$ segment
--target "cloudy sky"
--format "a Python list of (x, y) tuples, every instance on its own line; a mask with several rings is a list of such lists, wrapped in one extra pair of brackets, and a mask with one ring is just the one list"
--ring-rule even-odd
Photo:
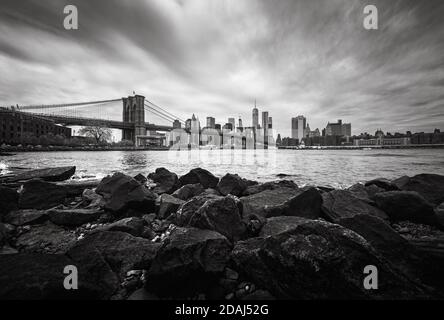
[[(326, 123), (340, 118), (352, 124), (352, 134), (379, 129), (391, 131), (431, 131), (436, 127), (444, 130), (444, 0), (371, 0), (241, 0), (1, 0), (0, 15), (0, 105), (76, 102), (117, 98), (128, 95), (135, 91), (182, 118), (188, 118), (194, 112), (203, 120), (209, 115), (216, 117), (217, 122), (225, 123), (229, 116), (242, 116), (244, 123), (251, 124), (251, 109), (256, 98), (260, 111), (268, 110), (273, 118), (275, 128), (284, 135), (290, 135), (290, 118), (302, 114), (308, 118), (311, 128), (324, 128)], [(365, 4), (375, 4), (379, 11), (379, 30), (369, 32), (362, 27)], [(77, 5), (79, 12), (79, 30), (68, 31), (63, 28), (63, 7), (68, 4)], [(119, 104), (106, 110), (107, 115), (117, 119), (122, 116)], [(152, 115), (148, 122), (165, 123)]]

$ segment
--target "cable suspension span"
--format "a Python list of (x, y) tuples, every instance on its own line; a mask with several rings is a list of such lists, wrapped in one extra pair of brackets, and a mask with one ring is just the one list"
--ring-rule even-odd
[(157, 111), (153, 109), (151, 109), (151, 110), (146, 107), (145, 106), (145, 110), (152, 113), (154, 115), (155, 115), (160, 118), (168, 122), (172, 122), (171, 118), (169, 118), (165, 116), (161, 113), (160, 113)]
[(176, 119), (184, 123), (186, 122), (182, 119), (167, 111), (156, 104), (155, 104), (152, 102), (146, 99), (144, 100), (149, 103), (151, 105), (157, 108), (170, 115)]
[(122, 98), (118, 98), (120, 99), (116, 99), (97, 101), (84, 102), (76, 103), (56, 104), (48, 105), (39, 105), (19, 106), (18, 109), (21, 110), (32, 110), (41, 109), (56, 108), (60, 108), (77, 106), (81, 106), (97, 104), (102, 104), (115, 102), (120, 101), (122, 101)]
[[(163, 117), (169, 121), (174, 122), (176, 120), (178, 120), (176, 116), (175, 118), (174, 115), (171, 115), (167, 113), (160, 111), (153, 107), (149, 105), (145, 104), (145, 108), (150, 112), (157, 112), (157, 113), (162, 115)], [(181, 121), (182, 123), (184, 122), (182, 121)]]

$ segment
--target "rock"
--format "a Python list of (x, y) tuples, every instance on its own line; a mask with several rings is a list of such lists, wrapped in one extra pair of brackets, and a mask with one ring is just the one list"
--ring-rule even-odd
[(99, 230), (85, 236), (85, 238), (78, 242), (67, 254), (71, 255), (73, 250), (81, 254), (88, 255), (97, 251), (101, 256), (109, 265), (114, 272), (119, 275), (120, 279), (124, 279), (128, 271), (136, 269), (149, 269), (158, 249), (160, 245), (144, 238), (136, 237), (124, 232), (114, 231), (101, 231)]
[(64, 181), (72, 177), (76, 170), (76, 166), (71, 166), (67, 167), (47, 168), (42, 169), (30, 170), (19, 174), (7, 180), (11, 182), (24, 181), (34, 179), (41, 179), (41, 180), (54, 182), (59, 181)]
[(139, 182), (139, 183), (143, 185), (148, 181), (146, 177), (143, 175), (139, 173), (138, 175), (134, 176), (134, 179)]
[(214, 230), (227, 237), (230, 241), (234, 242), (245, 237), (246, 235), (246, 225), (242, 220), (236, 200), (232, 195), (215, 199), (211, 199), (205, 202), (191, 217), (188, 225), (202, 229)]
[(99, 209), (59, 209), (55, 208), (47, 211), (48, 216), (50, 221), (57, 225), (69, 227), (77, 227), (89, 222), (92, 222), (98, 219), (103, 213), (103, 211)]
[(66, 290), (64, 287), (64, 281), (66, 276), (63, 272), (66, 266), (74, 265), (81, 269), (80, 266), (64, 255), (27, 253), (25, 254), (16, 254), (2, 255), (0, 262), (0, 294), (0, 300), (51, 300), (94, 299), (100, 298), (99, 289), (92, 284), (86, 273), (78, 272), (78, 290)]
[(371, 198), (374, 194), (381, 192), (385, 192), (386, 190), (377, 186), (377, 185), (373, 184), (366, 186), (360, 183), (354, 185), (347, 189), (347, 191), (351, 192), (354, 196), (370, 204), (374, 204)]
[(16, 246), (20, 251), (44, 253), (55, 254), (62, 254), (69, 250), (69, 248), (77, 241), (76, 235), (72, 232), (67, 231), (62, 228), (47, 221), (45, 224), (34, 226), (28, 231), (19, 236), (16, 241)]
[(306, 218), (299, 217), (295, 216), (281, 216), (277, 217), (268, 218), (265, 223), (260, 232), (259, 237), (266, 237), (271, 236), (289, 231), (302, 224), (306, 222)]
[(110, 198), (112, 194), (116, 192), (121, 186), (130, 183), (131, 181), (136, 182), (138, 182), (137, 181), (130, 177), (122, 173), (116, 173), (111, 176), (108, 176), (102, 179), (102, 180), (97, 187), (95, 191), (98, 194), (102, 196), (106, 199)]
[(435, 174), (422, 174), (409, 178), (403, 177), (392, 182), (395, 184), (402, 190), (407, 191), (416, 191), (428, 201), (435, 205), (439, 205), (440, 203), (444, 202), (444, 176)]
[(155, 201), (157, 196), (152, 192), (135, 180), (131, 178), (125, 182), (121, 183), (124, 178), (119, 179), (119, 188), (113, 188), (112, 193), (107, 197), (105, 197), (106, 201), (104, 208), (116, 215), (123, 215), (130, 209), (136, 212), (140, 212), (141, 214), (150, 213), (155, 211)]
[(148, 272), (147, 280), (145, 287), (151, 291), (161, 296), (174, 297), (187, 297), (192, 296), (198, 293), (204, 292), (216, 284), (218, 276), (224, 271), (231, 250), (231, 246), (225, 237), (218, 233), (213, 231), (194, 228), (181, 228), (179, 227), (173, 230), (160, 249), (151, 267)]
[(185, 201), (182, 200), (166, 193), (161, 195), (159, 201), (159, 205), (158, 218), (160, 219), (164, 219), (168, 218), (170, 214), (175, 213), (178, 209)]
[(236, 196), (241, 196), (243, 193), (247, 188), (247, 184), (239, 175), (235, 174), (231, 174), (227, 173), (224, 177), (222, 177), (217, 186), (217, 190), (223, 195), (225, 196), (229, 194)]
[(144, 230), (145, 221), (141, 218), (135, 217), (128, 217), (130, 218), (125, 218), (115, 222), (102, 228), (101, 229), (101, 230), (108, 231), (119, 231), (128, 233), (136, 237), (137, 237), (141, 236)]
[[(238, 242), (232, 252), (232, 259), (237, 269), (251, 281), (269, 292), (278, 299), (394, 299), (423, 298), (428, 296), (426, 292), (403, 276), (394, 271), (388, 263), (383, 260), (365, 240), (354, 232), (338, 225), (319, 220), (306, 220), (291, 229), (271, 236), (254, 238)], [(363, 270), (366, 265), (377, 265), (379, 278), (378, 290), (366, 290), (363, 285)]]
[(432, 225), (438, 225), (438, 221), (431, 204), (424, 199), (419, 193), (412, 191), (391, 191), (389, 192), (379, 193), (373, 196), (373, 199), (378, 207), (384, 211), (390, 218), (392, 222), (407, 220), (412, 222), (421, 223)]
[(9, 188), (1, 186), (0, 187), (0, 222), (3, 216), (9, 213), (10, 211), (15, 210), (18, 208), (18, 200), (19, 196), (16, 190)]
[(140, 288), (132, 293), (128, 298), (127, 300), (149, 301), (152, 300), (159, 300), (159, 298), (155, 295), (149, 292), (144, 288)]
[(183, 186), (187, 184), (194, 184), (199, 183), (205, 188), (216, 188), (217, 185), (219, 181), (219, 179), (213, 175), (213, 174), (206, 170), (201, 168), (197, 168), (193, 169), (188, 173), (180, 177), (178, 181), (179, 185), (179, 186)]
[(315, 219), (319, 218), (321, 213), (322, 197), (320, 193), (317, 188), (311, 187), (305, 187), (296, 191), (296, 195), (293, 196), (282, 204), (270, 207), (267, 207), (264, 209), (265, 213), (265, 217), (282, 216), (280, 215), (291, 216), (296, 216), (308, 218)]
[(89, 204), (85, 207), (88, 209), (95, 208), (103, 208), (105, 204), (105, 201), (103, 197), (95, 192), (94, 190), (90, 189), (85, 189), (82, 194), (82, 198), (84, 202), (88, 203)]
[(269, 213), (268, 209), (278, 206), (284, 205), (285, 202), (298, 194), (298, 189), (292, 188), (283, 187), (281, 188), (269, 189), (264, 191), (240, 198), (241, 203), (243, 208), (242, 213), (244, 217), (251, 215), (266, 217)]
[(47, 221), (49, 218), (45, 210), (25, 209), (27, 210), (18, 210), (10, 212), (5, 218), (5, 221), (13, 225), (17, 226), (30, 225), (41, 224)]
[(253, 292), (246, 295), (241, 299), (244, 300), (248, 301), (257, 300), (264, 301), (269, 300), (276, 300), (276, 298), (271, 295), (270, 292), (269, 292), (265, 290), (257, 290)]
[(183, 186), (174, 192), (172, 195), (173, 196), (179, 199), (186, 201), (194, 197), (199, 195), (204, 192), (204, 190), (203, 186), (199, 183), (195, 184), (188, 184)]
[(7, 245), (9, 235), (8, 234), (7, 230), (4, 224), (0, 222), (0, 248), (2, 248), (6, 243)]
[(83, 192), (87, 189), (91, 189), (95, 188), (99, 185), (100, 181), (99, 180), (89, 181), (79, 181), (71, 180), (68, 182), (59, 182), (55, 184), (62, 187), (67, 191), (68, 196), (73, 197), (82, 196)]
[(42, 181), (44, 180), (34, 179), (24, 183), (23, 188), (19, 196), (19, 208), (24, 209), (48, 209), (58, 205), (64, 203), (67, 196), (67, 192), (64, 188), (53, 183)]
[(435, 208), (435, 213), (439, 223), (441, 227), (444, 227), (444, 203), (442, 203), (442, 204)]
[(378, 178), (367, 182), (365, 184), (366, 187), (374, 185), (386, 191), (398, 191), (399, 189), (397, 185), (386, 179), (382, 178)]
[(202, 195), (194, 197), (180, 206), (176, 213), (173, 214), (167, 219), (179, 226), (184, 226), (189, 225), (191, 217), (204, 205), (206, 201), (213, 199), (217, 199), (221, 198), (220, 196), (210, 195)]
[(148, 175), (148, 178), (155, 182), (156, 186), (153, 191), (158, 194), (166, 193), (170, 194), (176, 190), (178, 186), (177, 187), (178, 178), (176, 174), (164, 168), (157, 168), (155, 172)]
[(293, 181), (287, 180), (278, 180), (280, 181), (265, 182), (267, 183), (260, 184), (256, 184), (248, 186), (246, 190), (243, 192), (243, 196), (247, 196), (259, 193), (266, 190), (272, 190), (284, 188), (285, 189), (298, 189), (298, 187)]
[(366, 214), (378, 217), (384, 220), (388, 220), (388, 216), (384, 212), (379, 209), (356, 197), (350, 191), (344, 190), (334, 190), (334, 191), (327, 193), (322, 194), (323, 203), (322, 206), (322, 211), (328, 220), (336, 223), (340, 219), (348, 217), (352, 217), (359, 214)]

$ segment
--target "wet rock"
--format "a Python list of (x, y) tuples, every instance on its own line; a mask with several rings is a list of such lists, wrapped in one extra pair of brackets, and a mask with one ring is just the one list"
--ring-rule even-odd
[(139, 183), (143, 185), (144, 184), (148, 181), (147, 178), (143, 175), (139, 173), (140, 174), (138, 174), (135, 176), (134, 177), (135, 180), (139, 182)]
[(83, 192), (87, 189), (91, 189), (95, 188), (99, 185), (100, 181), (99, 180), (89, 181), (78, 181), (72, 180), (68, 182), (59, 182), (55, 184), (62, 187), (67, 191), (67, 196), (73, 197), (82, 196)]
[[(98, 251), (103, 259), (107, 262), (113, 271), (118, 275), (120, 279), (123, 279), (128, 271), (136, 269), (149, 269), (153, 260), (160, 245), (144, 238), (136, 237), (124, 232), (114, 231), (96, 231), (86, 235), (84, 239), (78, 242), (68, 253), (69, 256), (73, 250), (80, 253), (89, 254)], [(77, 249), (80, 245), (82, 249)]]
[(410, 178), (406, 177), (403, 177), (392, 182), (395, 184), (402, 190), (407, 191), (416, 191), (428, 201), (436, 206), (443, 202), (444, 202), (444, 176), (435, 174), (421, 174)]
[(381, 188), (374, 184), (372, 184), (368, 186), (366, 186), (360, 183), (354, 185), (347, 189), (347, 191), (351, 192), (354, 196), (370, 204), (374, 204), (371, 198), (374, 194), (385, 191), (385, 189)]
[(435, 208), (435, 213), (437, 217), (439, 223), (441, 227), (444, 227), (444, 203), (442, 203), (442, 204)]
[(149, 292), (144, 288), (142, 288), (135, 291), (129, 296), (127, 300), (137, 300), (142, 301), (159, 300), (159, 298), (155, 295)]
[(95, 191), (98, 194), (102, 196), (106, 199), (110, 198), (112, 194), (116, 192), (121, 186), (127, 184), (131, 182), (135, 182), (137, 181), (132, 178), (122, 173), (116, 173), (111, 176), (108, 176), (102, 179), (102, 180), (97, 187)]
[(202, 229), (215, 230), (226, 237), (231, 241), (237, 241), (246, 236), (246, 225), (242, 220), (236, 200), (233, 196), (228, 196), (215, 199), (211, 199), (205, 202), (195, 213), (190, 219), (188, 225)]
[(204, 205), (206, 201), (213, 199), (217, 199), (221, 198), (220, 196), (208, 195), (201, 196), (197, 196), (182, 204), (179, 208), (176, 213), (173, 214), (167, 219), (179, 226), (184, 226), (189, 225), (191, 219), (194, 214)]
[(168, 193), (170, 194), (176, 190), (178, 186), (177, 187), (178, 178), (176, 174), (164, 168), (157, 168), (154, 173), (150, 173), (147, 177), (156, 183), (156, 187), (152, 190), (157, 194)]
[(34, 226), (28, 231), (19, 236), (16, 241), (16, 246), (20, 251), (44, 253), (57, 254), (62, 254), (69, 250), (69, 249), (76, 241), (76, 235), (72, 232), (66, 230), (49, 222), (45, 223), (45, 224)]
[(252, 214), (263, 217), (267, 217), (269, 209), (275, 207), (284, 205), (285, 202), (291, 198), (297, 195), (298, 188), (293, 188), (281, 187), (283, 188), (278, 188), (264, 191), (240, 198), (241, 203), (243, 208), (242, 212), (243, 216), (248, 216)]
[(204, 192), (204, 190), (203, 186), (199, 183), (195, 184), (188, 184), (183, 186), (174, 192), (172, 195), (173, 196), (179, 199), (186, 201), (194, 197), (199, 195)]
[(199, 183), (205, 188), (216, 188), (217, 185), (219, 181), (219, 179), (213, 175), (213, 174), (206, 170), (201, 168), (197, 168), (190, 170), (190, 172), (180, 177), (178, 181), (180, 187), (189, 184), (194, 184)]
[(217, 190), (223, 195), (225, 196), (229, 194), (236, 196), (241, 196), (248, 186), (247, 187), (247, 183), (239, 176), (240, 175), (227, 173), (224, 177), (222, 177), (217, 186)]
[[(394, 299), (419, 298), (427, 296), (426, 292), (403, 276), (394, 271), (388, 263), (383, 260), (365, 240), (354, 232), (338, 225), (319, 220), (304, 219), (304, 222), (289, 230), (266, 237), (260, 237), (238, 242), (232, 253), (232, 259), (238, 270), (256, 284), (270, 292), (275, 298), (286, 299), (377, 299), (389, 298)], [(362, 282), (363, 268), (367, 265), (378, 265), (379, 283), (378, 290), (371, 291), (364, 289)]]
[(398, 191), (399, 189), (397, 185), (386, 179), (382, 178), (377, 178), (379, 179), (374, 179), (365, 183), (365, 186), (368, 187), (373, 185), (377, 186), (377, 187), (385, 190), (386, 191)]
[(284, 188), (285, 189), (298, 189), (298, 187), (293, 181), (287, 180), (278, 180), (280, 181), (265, 182), (267, 183), (260, 184), (256, 184), (248, 186), (246, 190), (243, 192), (243, 196), (247, 196), (259, 193), (266, 190), (272, 190)]
[(6, 228), (4, 224), (0, 222), (0, 248), (7, 244), (8, 240), (8, 233)]
[(265, 223), (260, 232), (259, 236), (264, 237), (270, 236), (282, 233), (289, 231), (302, 224), (306, 222), (305, 218), (294, 216), (280, 216), (276, 217), (268, 218)]
[(18, 208), (18, 200), (19, 196), (15, 189), (8, 188), (6, 187), (0, 186), (0, 222), (3, 216), (10, 212), (10, 211), (15, 210)]
[(30, 225), (41, 224), (47, 221), (49, 217), (45, 210), (25, 209), (27, 210), (18, 210), (10, 212), (5, 218), (5, 221), (13, 225), (18, 226)]
[(86, 273), (78, 272), (78, 290), (66, 290), (63, 285), (66, 274), (63, 273), (65, 266), (74, 265), (78, 266), (70, 259), (64, 255), (27, 253), (25, 254), (16, 254), (2, 255), (0, 262), (0, 294), (0, 299), (5, 300), (58, 300), (65, 299), (69, 300), (76, 299), (96, 299), (100, 298), (99, 292), (98, 288), (93, 286)]
[(366, 214), (378, 217), (384, 220), (388, 220), (388, 216), (381, 210), (354, 196), (354, 194), (349, 191), (345, 190), (334, 190), (334, 191), (327, 193), (322, 194), (323, 203), (322, 206), (322, 211), (325, 216), (332, 222), (336, 222), (343, 218), (350, 217), (361, 214)]
[(159, 208), (158, 215), (159, 219), (164, 219), (168, 218), (170, 214), (175, 213), (178, 209), (185, 201), (182, 200), (171, 195), (164, 193), (166, 194), (162, 194), (159, 198)]
[(418, 193), (413, 191), (391, 191), (389, 192), (379, 193), (372, 197), (378, 207), (384, 211), (390, 218), (392, 222), (407, 220), (412, 222), (423, 223), (431, 225), (437, 225), (438, 223), (435, 213), (431, 204)]
[(24, 209), (48, 209), (58, 205), (64, 203), (67, 196), (67, 192), (66, 189), (53, 183), (42, 181), (44, 180), (35, 179), (26, 182), (23, 184), (23, 188), (19, 196), (19, 208)]
[(95, 192), (94, 190), (90, 189), (85, 189), (82, 194), (82, 198), (84, 202), (89, 204), (85, 207), (89, 209), (92, 208), (103, 208), (105, 204), (105, 201), (103, 197)]
[(50, 221), (57, 225), (69, 227), (75, 227), (80, 226), (86, 223), (96, 221), (103, 213), (103, 211), (99, 209), (60, 209), (54, 208), (56, 209), (51, 209), (47, 211), (48, 216)]
[(119, 231), (123, 232), (128, 233), (136, 237), (137, 237), (141, 236), (144, 230), (145, 221), (141, 218), (135, 217), (128, 217), (130, 218), (125, 218), (103, 227), (99, 229), (101, 230), (108, 231)]
[(151, 267), (148, 272), (147, 281), (145, 287), (151, 291), (163, 296), (172, 297), (188, 297), (198, 293), (204, 292), (216, 284), (218, 276), (224, 271), (231, 249), (230, 245), (226, 238), (220, 234), (213, 231), (194, 228), (181, 228), (179, 227), (173, 230), (160, 249)]
[(24, 181), (34, 179), (41, 179), (41, 180), (54, 182), (59, 181), (63, 181), (67, 180), (73, 176), (76, 170), (76, 166), (67, 166), (69, 167), (46, 168), (42, 169), (30, 170), (19, 174), (7, 180), (11, 182)]

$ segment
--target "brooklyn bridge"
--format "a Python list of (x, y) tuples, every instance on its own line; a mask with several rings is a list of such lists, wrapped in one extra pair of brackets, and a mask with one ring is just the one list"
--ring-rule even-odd
[[(154, 131), (168, 132), (173, 130), (173, 125), (178, 126), (184, 126), (185, 122), (179, 118), (158, 105), (148, 100), (143, 95), (135, 95), (122, 98), (97, 101), (79, 102), (66, 103), (46, 105), (37, 105), (17, 106), (1, 109), (25, 115), (33, 116), (36, 119), (42, 119), (49, 120), (59, 125), (66, 126), (99, 126), (114, 129), (118, 129), (122, 130), (122, 140), (128, 140), (132, 141), (137, 145), (147, 136), (147, 132)], [(110, 110), (117, 108), (122, 108), (122, 116), (121, 120), (110, 118)], [(172, 124), (156, 124), (152, 122), (146, 122), (146, 115), (154, 116), (162, 122)]]

